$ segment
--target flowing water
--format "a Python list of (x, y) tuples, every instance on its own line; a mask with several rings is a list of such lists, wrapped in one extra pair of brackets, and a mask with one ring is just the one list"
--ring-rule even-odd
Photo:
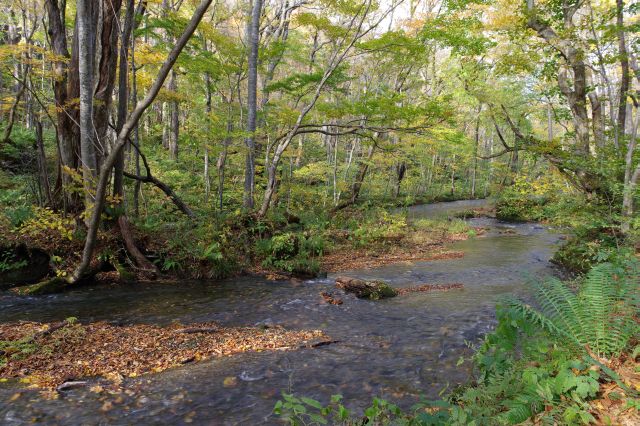
[[(489, 218), (470, 219), (471, 224), (489, 229), (484, 235), (453, 244), (451, 249), (465, 252), (461, 259), (395, 264), (372, 269), (349, 271), (341, 275), (385, 280), (397, 288), (422, 283), (464, 283), (465, 289), (447, 292), (417, 293), (379, 301), (361, 300), (346, 294), (343, 305), (321, 304), (319, 292), (333, 289), (332, 277), (301, 282), (272, 282), (253, 277), (243, 277), (220, 282), (190, 282), (85, 288), (62, 294), (43, 297), (20, 297), (0, 292), (0, 322), (21, 320), (52, 321), (74, 316), (86, 321), (105, 320), (116, 323), (156, 323), (217, 321), (225, 325), (279, 324), (289, 328), (321, 329), (339, 343), (291, 352), (247, 353), (179, 367), (159, 374), (128, 380), (125, 385), (130, 392), (109, 398), (114, 408), (102, 411), (105, 397), (83, 389), (71, 390), (55, 400), (45, 399), (33, 390), (10, 402), (17, 389), (15, 384), (0, 384), (0, 424), (44, 423), (49, 424), (209, 424), (222, 425), (279, 423), (270, 412), (282, 391), (308, 396), (327, 402), (332, 394), (342, 394), (350, 408), (357, 410), (366, 406), (374, 396), (385, 397), (407, 408), (423, 396), (434, 399), (443, 388), (466, 382), (470, 374), (469, 364), (456, 366), (459, 357), (471, 354), (468, 343), (476, 343), (495, 323), (495, 304), (500, 295), (513, 294), (527, 297), (529, 278), (555, 273), (549, 260), (559, 240), (559, 235), (538, 224), (505, 224)], [(409, 211), (411, 218), (446, 215), (486, 205), (485, 201), (461, 201), (412, 207)], [(235, 376), (237, 385), (224, 388), (223, 381)]]

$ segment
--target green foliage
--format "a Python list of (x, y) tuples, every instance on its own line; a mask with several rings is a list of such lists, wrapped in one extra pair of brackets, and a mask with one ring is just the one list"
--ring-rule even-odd
[(508, 190), (501, 194), (500, 198), (496, 203), (496, 216), (499, 220), (512, 222), (519, 221), (539, 221), (545, 219), (543, 211), (544, 206), (548, 203), (548, 200), (542, 197), (524, 197), (514, 194)]
[(598, 228), (598, 223), (591, 225), (586, 223), (582, 226), (575, 229), (573, 236), (569, 238), (567, 242), (554, 253), (552, 261), (565, 267), (573, 272), (582, 273), (586, 272), (594, 265), (601, 262), (610, 262), (619, 263), (625, 259), (633, 257), (633, 249), (628, 247), (620, 247), (622, 241), (616, 230), (609, 227)]
[(607, 263), (596, 266), (588, 273), (580, 285), (579, 291), (576, 295), (563, 283), (556, 279), (549, 279), (539, 285), (536, 297), (540, 305), (540, 310), (515, 300), (508, 301), (507, 306), (513, 313), (535, 324), (542, 329), (554, 335), (579, 351), (591, 351), (600, 357), (618, 356), (626, 348), (631, 338), (639, 336), (640, 328), (635, 319), (638, 311), (640, 271), (637, 262), (629, 262), (622, 267)]
[(320, 265), (316, 258), (322, 255), (325, 246), (325, 242), (321, 235), (311, 235), (307, 232), (303, 233), (285, 232), (269, 238), (256, 241), (256, 251), (259, 256), (264, 259), (262, 263), (264, 267), (303, 275), (317, 275), (320, 269)]
[(10, 249), (0, 249), (0, 273), (7, 272), (18, 269), (22, 268), (28, 265), (28, 261), (25, 259), (21, 260), (17, 260), (13, 249), (9, 248)]
[(66, 217), (50, 208), (46, 208), (34, 207), (32, 214), (21, 223), (18, 229), (20, 233), (36, 238), (41, 238), (45, 239), (49, 238), (52, 233), (57, 238), (72, 240), (75, 228), (75, 222), (73, 218)]
[(355, 247), (365, 247), (375, 242), (398, 239), (402, 237), (407, 229), (406, 214), (390, 213), (384, 209), (368, 214), (364, 221), (355, 220), (351, 225), (355, 228), (350, 237), (351, 240)]
[[(474, 357), (479, 373), (478, 385), (469, 387), (452, 401), (458, 405), (452, 410), (453, 423), (464, 424), (472, 420), (478, 424), (489, 423), (494, 419), (503, 424), (517, 424), (534, 417), (545, 422), (563, 424), (585, 424), (595, 421), (589, 412), (588, 401), (596, 396), (601, 378), (600, 366), (589, 353), (599, 356), (615, 356), (626, 350), (631, 339), (638, 336), (639, 328), (634, 318), (638, 311), (638, 262), (628, 262), (621, 265), (603, 264), (594, 268), (581, 282), (577, 294), (560, 281), (552, 279), (539, 284), (537, 296), (540, 310), (509, 298), (498, 309), (498, 325), (493, 333), (488, 335)], [(603, 368), (605, 374), (614, 379), (615, 373)]]
[(15, 229), (20, 227), (26, 222), (32, 218), (34, 214), (32, 206), (18, 206), (13, 208), (7, 208), (4, 212), (9, 221), (10, 226)]
[(155, 253), (157, 258), (155, 262), (161, 270), (179, 275), (185, 275), (198, 278), (221, 279), (229, 276), (238, 270), (239, 262), (236, 256), (237, 251), (235, 244), (243, 244), (242, 238), (231, 239), (230, 234), (231, 230), (218, 224), (204, 223), (196, 227), (181, 223), (174, 227), (164, 227), (154, 222), (147, 221), (142, 225), (144, 230), (162, 242), (159, 246), (159, 251)]
[(442, 401), (423, 401), (413, 406), (411, 413), (405, 413), (396, 405), (383, 399), (373, 398), (371, 405), (364, 410), (364, 417), (358, 418), (342, 404), (342, 395), (333, 395), (329, 404), (325, 405), (318, 401), (307, 397), (297, 397), (291, 394), (283, 394), (283, 399), (278, 401), (275, 406), (273, 412), (291, 426), (315, 425), (370, 426), (380, 425), (411, 426), (427, 426), (444, 424), (450, 416), (446, 410), (451, 405)]

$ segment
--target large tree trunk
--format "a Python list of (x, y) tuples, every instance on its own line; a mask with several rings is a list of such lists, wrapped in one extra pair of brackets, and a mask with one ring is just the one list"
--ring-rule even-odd
[[(132, 102), (134, 110), (137, 108), (137, 102), (138, 96), (137, 89), (135, 57), (135, 37), (132, 37), (131, 46), (131, 62), (132, 84)], [(135, 148), (135, 167), (136, 175), (140, 175), (141, 170), (140, 167), (140, 157), (139, 124), (136, 123), (133, 130), (133, 143)], [(136, 180), (134, 187), (133, 199), (134, 213), (137, 217), (139, 214), (139, 200), (141, 188), (141, 182)]]
[(624, 140), (626, 127), (627, 99), (630, 83), (629, 62), (624, 25), (624, 0), (616, 0), (616, 22), (618, 29), (618, 39), (621, 73), (619, 99), (619, 104), (617, 117), (616, 130), (617, 134), (621, 140)]
[(64, 167), (71, 169), (76, 169), (78, 165), (77, 148), (74, 132), (74, 124), (71, 116), (72, 112), (68, 110), (67, 106), (72, 98), (68, 92), (68, 87), (77, 79), (70, 79), (68, 75), (72, 74), (71, 57), (68, 50), (65, 16), (66, 0), (60, 3), (56, 0), (45, 0), (45, 6), (48, 17), (48, 34), (52, 49), (56, 57), (53, 63), (53, 84), (57, 121), (57, 140), (60, 157), (59, 173), (56, 185), (56, 192), (62, 194), (62, 202), (66, 211), (75, 211), (77, 207), (77, 198), (65, 189), (72, 183), (68, 173), (64, 172)]
[[(118, 58), (119, 16), (122, 0), (93, 0), (94, 7), (100, 7), (99, 13), (95, 13), (95, 18), (98, 24), (96, 29), (98, 61), (95, 70), (95, 102), (93, 119), (95, 128), (96, 157), (98, 168), (108, 150), (107, 133), (109, 126), (109, 118), (111, 110)], [(125, 57), (125, 71), (127, 61)]]
[(253, 4), (248, 34), (249, 38), (248, 42), (249, 46), (248, 64), (247, 99), (247, 122), (246, 127), (247, 135), (245, 142), (247, 150), (245, 162), (244, 199), (243, 203), (245, 208), (249, 209), (253, 209), (254, 205), (255, 171), (255, 136), (257, 113), (257, 72), (259, 41), (259, 33), (260, 19), (262, 7), (262, 0), (253, 0)]
[[(126, 120), (126, 115), (128, 111), (128, 101), (129, 97), (128, 82), (128, 71), (129, 67), (128, 58), (128, 53), (130, 38), (134, 24), (135, 4), (135, 0), (127, 0), (126, 13), (122, 33), (122, 39), (120, 45), (118, 83), (118, 105), (117, 112), (116, 133), (120, 131)], [(123, 197), (124, 193), (123, 180), (124, 164), (124, 151), (121, 151), (117, 156), (114, 168), (114, 185), (113, 192), (116, 197)]]
[(94, 5), (92, 0), (77, 0), (77, 24), (79, 51), (79, 67), (80, 99), (79, 103), (80, 115), (80, 138), (81, 164), (85, 197), (85, 208), (88, 209), (92, 206), (97, 168), (94, 140), (93, 113), (93, 76), (95, 37), (95, 27), (93, 19)]
[[(589, 118), (587, 110), (587, 67), (584, 57), (584, 52), (580, 51), (572, 40), (560, 37), (547, 22), (538, 18), (533, 0), (528, 0), (527, 5), (529, 14), (527, 23), (529, 27), (537, 32), (539, 36), (546, 41), (563, 56), (568, 67), (573, 73), (571, 81), (565, 69), (561, 69), (558, 74), (558, 83), (560, 90), (566, 98), (572, 113), (577, 139), (576, 154), (586, 156), (590, 155), (590, 143)], [(578, 7), (565, 7), (563, 10), (564, 30), (569, 31), (573, 28), (573, 17)]]
[(636, 108), (636, 117), (628, 145), (625, 160), (625, 170), (623, 190), (622, 216), (621, 229), (622, 233), (626, 234), (630, 231), (631, 223), (634, 213), (634, 199), (636, 195), (636, 189), (640, 175), (640, 163), (634, 168), (633, 163), (637, 142), (638, 129), (640, 125), (640, 108)]

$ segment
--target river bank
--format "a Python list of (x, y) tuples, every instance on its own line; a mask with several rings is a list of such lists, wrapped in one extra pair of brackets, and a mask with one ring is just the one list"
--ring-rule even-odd
[[(463, 253), (446, 249), (445, 245), (484, 233), (482, 228), (468, 225), (462, 218), (477, 216), (490, 217), (493, 213), (490, 203), (484, 200), (473, 200), (468, 202), (452, 202), (450, 215), (427, 218), (412, 218), (407, 216), (407, 210), (364, 209), (346, 210), (322, 224), (302, 222), (299, 217), (287, 217), (283, 223), (276, 220), (257, 222), (251, 217), (242, 218), (240, 227), (222, 227), (223, 231), (214, 231), (212, 236), (198, 227), (185, 230), (189, 235), (179, 235), (177, 229), (157, 236), (155, 231), (138, 230), (130, 225), (132, 232), (126, 245), (114, 232), (101, 232), (92, 272), (79, 285), (100, 283), (107, 284), (148, 281), (168, 281), (180, 279), (218, 279), (248, 274), (265, 276), (274, 279), (307, 278), (333, 272), (372, 267), (398, 262), (434, 260), (461, 257)], [(66, 290), (65, 277), (69, 276), (78, 262), (82, 247), (81, 240), (75, 237), (75, 225), (56, 216), (54, 212), (47, 210), (14, 230), (4, 232), (0, 252), (3, 267), (0, 271), (0, 289), (10, 288), (20, 294), (47, 294)], [(128, 254), (128, 247), (132, 245), (141, 249), (148, 265), (141, 269)]]

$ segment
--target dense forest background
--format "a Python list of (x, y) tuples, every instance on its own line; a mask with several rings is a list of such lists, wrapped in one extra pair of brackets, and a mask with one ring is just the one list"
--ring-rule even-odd
[[(254, 219), (273, 214), (333, 213), (360, 201), (408, 204), (423, 200), (485, 197), (509, 191), (531, 192), (533, 196), (571, 194), (607, 212), (607, 221), (625, 236), (638, 226), (633, 214), (640, 168), (636, 146), (638, 123), (637, 5), (618, 2), (551, 1), (539, 2), (487, 1), (403, 2), (298, 1), (252, 2), (129, 1), (69, 2), (16, 1), (2, 6), (2, 115), (3, 201), (14, 208), (13, 225), (20, 225), (23, 204), (43, 222), (82, 218), (68, 228), (87, 235), (83, 259), (72, 279), (83, 277), (92, 260), (104, 202), (107, 216), (128, 234), (128, 218), (149, 229), (177, 220), (175, 212), (212, 224), (227, 216), (255, 212)], [(132, 240), (127, 245), (140, 267), (151, 268)], [(217, 236), (207, 235), (208, 248)]]

